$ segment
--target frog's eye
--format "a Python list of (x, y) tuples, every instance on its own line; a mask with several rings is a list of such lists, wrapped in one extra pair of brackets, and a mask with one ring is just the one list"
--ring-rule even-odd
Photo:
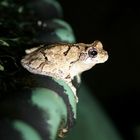
[(93, 48), (89, 50), (88, 53), (89, 57), (94, 58), (98, 55), (96, 54), (98, 54), (96, 49), (94, 48)]

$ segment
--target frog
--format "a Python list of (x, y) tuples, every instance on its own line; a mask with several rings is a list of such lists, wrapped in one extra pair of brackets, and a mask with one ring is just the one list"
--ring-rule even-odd
[(83, 72), (88, 70), (90, 69), (97, 64), (106, 62), (108, 59), (108, 52), (103, 49), (103, 46), (101, 42), (97, 40), (93, 41), (95, 42), (89, 44), (81, 43), (56, 43), (48, 45), (44, 44), (38, 46), (33, 48), (27, 49), (25, 50), (26, 54), (21, 60), (21, 65), (30, 72), (34, 74), (44, 75), (52, 77), (58, 79), (60, 79), (67, 83), (73, 92), (73, 93), (75, 97), (77, 103), (78, 101), (77, 93), (76, 95), (77, 90), (73, 84), (72, 82), (75, 77), (79, 80), (77, 80), (80, 84), (81, 79), (80, 76)]

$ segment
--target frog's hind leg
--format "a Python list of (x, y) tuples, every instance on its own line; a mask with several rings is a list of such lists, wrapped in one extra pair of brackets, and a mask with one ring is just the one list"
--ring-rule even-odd
[(26, 54), (29, 54), (43, 47), (41, 44), (40, 46), (27, 49), (25, 51)]

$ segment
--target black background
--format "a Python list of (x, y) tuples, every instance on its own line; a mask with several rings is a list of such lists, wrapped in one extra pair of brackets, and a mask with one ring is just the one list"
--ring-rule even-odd
[(140, 115), (139, 111), (140, 103), (140, 66), (140, 18), (140, 9), (138, 1), (134, 0), (133, 1), (111, 0), (88, 0), (84, 1), (78, 0), (59, 0), (59, 1), (63, 8), (64, 14), (64, 18), (72, 27), (74, 31), (77, 41), (78, 42), (90, 43), (97, 39), (103, 43), (104, 47), (109, 53), (109, 59), (106, 63), (97, 65), (92, 70), (88, 71), (83, 74), (82, 78), (86, 85), (94, 92), (93, 94), (99, 101), (112, 120), (115, 125), (118, 129), (123, 138), (129, 140), (137, 139), (140, 132)]

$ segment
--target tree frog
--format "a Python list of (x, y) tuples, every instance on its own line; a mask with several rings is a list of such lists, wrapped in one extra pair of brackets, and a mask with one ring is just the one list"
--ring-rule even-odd
[(78, 102), (78, 98), (76, 94), (76, 89), (72, 83), (72, 79), (73, 80), (75, 76), (77, 76), (80, 82), (80, 76), (79, 76), (81, 73), (90, 69), (95, 65), (99, 63), (103, 63), (108, 60), (108, 55), (107, 51), (104, 50), (103, 47), (102, 43), (97, 40), (90, 44), (79, 43), (71, 44), (64, 43), (47, 45), (41, 45), (37, 47), (25, 50), (26, 54), (21, 61), (22, 66), (30, 72), (36, 74), (45, 75), (64, 80), (70, 87), (71, 88), (73, 92), (77, 102)]

